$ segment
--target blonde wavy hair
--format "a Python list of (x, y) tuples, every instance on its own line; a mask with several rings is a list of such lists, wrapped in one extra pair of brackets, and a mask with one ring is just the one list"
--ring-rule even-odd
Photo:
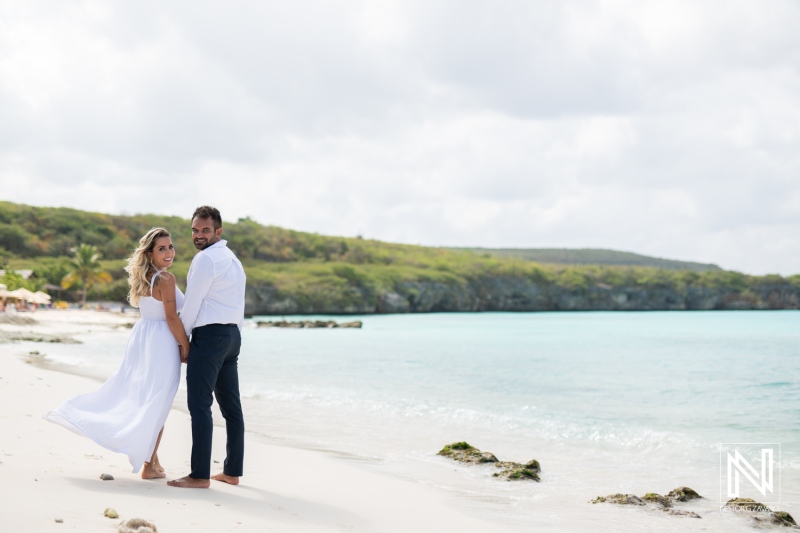
[(139, 245), (128, 260), (127, 265), (124, 269), (128, 274), (128, 281), (130, 288), (128, 299), (129, 303), (134, 307), (138, 307), (140, 297), (145, 296), (149, 293), (150, 287), (148, 275), (157, 271), (147, 254), (153, 251), (157, 239), (164, 237), (171, 237), (170, 233), (164, 228), (152, 228), (139, 240)]

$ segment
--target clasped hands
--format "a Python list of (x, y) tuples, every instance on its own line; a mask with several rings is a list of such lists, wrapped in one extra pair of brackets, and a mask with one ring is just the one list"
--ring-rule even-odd
[(179, 347), (180, 359), (182, 363), (187, 363), (188, 361), (189, 349), (189, 345), (184, 346), (179, 344)]

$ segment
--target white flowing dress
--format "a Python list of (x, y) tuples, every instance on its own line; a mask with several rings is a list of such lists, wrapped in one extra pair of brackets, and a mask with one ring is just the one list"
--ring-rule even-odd
[[(163, 303), (150, 296), (142, 296), (139, 302), (141, 318), (132, 329), (120, 368), (98, 390), (69, 399), (57, 409), (46, 414), (44, 418), (90, 439), (109, 450), (126, 454), (135, 473), (139, 471), (144, 461), (150, 461), (159, 433), (167, 418), (179, 385), (181, 366), (178, 344), (168, 327)], [(184, 294), (176, 286), (176, 302), (179, 311), (183, 306)]]

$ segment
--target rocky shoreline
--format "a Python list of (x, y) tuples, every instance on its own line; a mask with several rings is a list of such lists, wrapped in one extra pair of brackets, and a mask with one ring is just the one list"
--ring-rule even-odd
[(524, 464), (510, 461), (500, 461), (492, 452), (483, 452), (463, 441), (446, 445), (436, 454), (466, 464), (491, 464), (502, 471), (492, 473), (492, 477), (513, 481), (518, 480), (531, 480), (540, 482), (541, 465), (535, 458)]
[(639, 311), (800, 309), (800, 287), (787, 282), (762, 285), (740, 289), (729, 287), (673, 287), (611, 286), (604, 284), (571, 288), (537, 283), (523, 277), (504, 277), (500, 278), (484, 278), (467, 283), (451, 283), (418, 281), (398, 283), (390, 289), (383, 290), (353, 283), (348, 286), (346, 295), (332, 300), (325, 294), (305, 293), (301, 295), (284, 293), (274, 286), (248, 286), (246, 294), (246, 313), (250, 315), (329, 314), (359, 314), (504, 311), (510, 312), (561, 311)]
[[(459, 441), (444, 446), (437, 454), (468, 466), (492, 465), (497, 468), (502, 468), (502, 472), (495, 472), (492, 477), (513, 481), (518, 480), (529, 480), (540, 482), (541, 465), (535, 458), (524, 464), (499, 460), (493, 453), (481, 450), (463, 441)], [(682, 486), (668, 492), (665, 496), (655, 492), (649, 492), (640, 497), (634, 494), (616, 493), (597, 497), (587, 503), (594, 504), (609, 504), (638, 507), (651, 511), (659, 511), (674, 516), (699, 519), (704, 518), (695, 510), (678, 508), (683, 503), (706, 499), (690, 487)], [(732, 511), (750, 520), (751, 525), (756, 528), (775, 527), (799, 529), (794, 519), (788, 512), (776, 511), (765, 505), (748, 498), (729, 499), (721, 508)]]
[(355, 321), (338, 323), (332, 320), (328, 321), (288, 321), (282, 320), (280, 321), (257, 321), (256, 323), (258, 328), (276, 328), (299, 329), (324, 328), (326, 329), (343, 328), (360, 329), (363, 325), (362, 321)]

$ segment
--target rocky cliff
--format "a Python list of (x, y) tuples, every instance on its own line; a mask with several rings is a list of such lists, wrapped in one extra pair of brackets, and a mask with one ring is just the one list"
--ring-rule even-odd
[(246, 312), (251, 315), (412, 313), (433, 312), (529, 311), (625, 311), (648, 310), (721, 310), (800, 309), (800, 287), (787, 283), (755, 285), (743, 290), (723, 287), (669, 287), (611, 286), (603, 284), (571, 288), (536, 283), (524, 278), (498, 277), (459, 283), (428, 282), (424, 281), (402, 282), (385, 291), (352, 283), (344, 294), (338, 293), (333, 297), (323, 291), (309, 290), (301, 294), (284, 294), (272, 286), (252, 286), (247, 289)]

